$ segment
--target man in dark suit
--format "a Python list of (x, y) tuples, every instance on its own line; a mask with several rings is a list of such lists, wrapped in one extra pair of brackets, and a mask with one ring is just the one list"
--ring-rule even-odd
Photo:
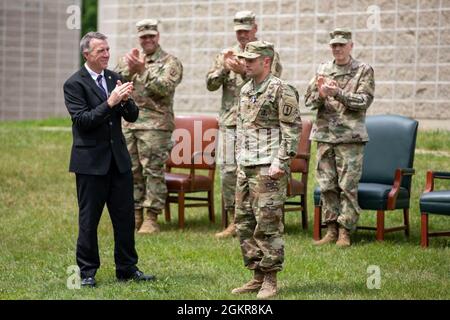
[(79, 211), (79, 231), (76, 254), (77, 263), (80, 268), (81, 285), (92, 287), (96, 284), (95, 275), (100, 263), (97, 235), (97, 227), (106, 202), (113, 226), (115, 243), (114, 255), (116, 267), (116, 276), (118, 280), (136, 280), (141, 281), (154, 280), (155, 276), (143, 274), (136, 266), (138, 260), (134, 240), (134, 214), (133, 185), (130, 158), (121, 129), (121, 117), (130, 122), (136, 121), (139, 111), (134, 102), (129, 97), (133, 89), (132, 83), (122, 83), (118, 74), (106, 69), (110, 55), (106, 36), (97, 32), (89, 32), (81, 39), (80, 46), (82, 54), (86, 61), (85, 65), (65, 82), (64, 87), (65, 104), (72, 118), (73, 143), (69, 171), (75, 173)]

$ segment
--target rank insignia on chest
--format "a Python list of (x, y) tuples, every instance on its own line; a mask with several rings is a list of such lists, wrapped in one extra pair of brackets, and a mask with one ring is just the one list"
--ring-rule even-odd
[(256, 96), (252, 96), (251, 98), (251, 102), (254, 103), (256, 102)]

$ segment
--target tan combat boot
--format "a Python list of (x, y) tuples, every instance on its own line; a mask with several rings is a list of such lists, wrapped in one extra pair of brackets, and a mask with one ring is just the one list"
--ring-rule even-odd
[(141, 227), (137, 233), (140, 234), (155, 234), (160, 232), (160, 230), (159, 226), (157, 222), (157, 214), (149, 211), (150, 210), (146, 210), (146, 214), (144, 216), (144, 220)]
[(271, 272), (265, 273), (264, 281), (261, 288), (258, 293), (257, 296), (258, 299), (268, 299), (276, 295), (277, 293), (277, 273), (278, 272), (275, 271)]
[(335, 242), (338, 238), (338, 225), (336, 222), (332, 222), (327, 224), (327, 232), (325, 236), (320, 240), (318, 241), (314, 241), (314, 245), (318, 245), (316, 246), (323, 245), (328, 243)]
[(233, 221), (231, 224), (229, 224), (227, 228), (221, 232), (219, 232), (215, 234), (215, 238), (220, 239), (228, 238), (230, 237), (234, 237), (237, 235), (236, 228), (236, 227)]
[(248, 282), (242, 286), (237, 288), (235, 288), (230, 292), (233, 294), (239, 294), (253, 292), (258, 292), (262, 286), (264, 279), (265, 274), (261, 271), (259, 270), (255, 270), (253, 279)]
[(339, 227), (339, 237), (336, 243), (337, 246), (342, 247), (348, 247), (351, 245), (350, 236), (350, 231), (343, 227)]
[(143, 222), (143, 210), (142, 208), (140, 209), (135, 209), (135, 227), (136, 231), (139, 230)]

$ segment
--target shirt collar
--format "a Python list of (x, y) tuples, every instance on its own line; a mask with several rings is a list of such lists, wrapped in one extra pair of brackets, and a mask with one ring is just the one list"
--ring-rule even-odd
[(160, 57), (162, 52), (161, 46), (159, 44), (158, 46), (154, 53), (149, 55), (147, 55), (147, 61), (152, 62), (153, 62), (157, 61)]
[(354, 61), (355, 61), (351, 55), (350, 58), (349, 62), (345, 65), (337, 65), (335, 60), (333, 60), (332, 71), (333, 74), (338, 75), (343, 75), (351, 73), (351, 71), (353, 68)]
[(265, 91), (270, 81), (268, 80), (272, 79), (272, 75), (270, 72), (267, 77), (258, 85), (255, 85), (255, 83), (253, 79), (252, 80), (253, 90), (257, 92), (255, 93), (261, 93)]
[(96, 72), (89, 68), (88, 64), (86, 62), (84, 65), (88, 72), (95, 81), (97, 80), (98, 75), (102, 75), (102, 76), (104, 80), (104, 70), (102, 70), (100, 74), (97, 74)]

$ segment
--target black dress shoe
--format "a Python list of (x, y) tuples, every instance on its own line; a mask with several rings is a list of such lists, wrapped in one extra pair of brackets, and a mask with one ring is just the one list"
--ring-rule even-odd
[(88, 277), (86, 278), (82, 278), (81, 281), (81, 286), (84, 287), (95, 287), (96, 283), (96, 282), (94, 277)]
[(118, 281), (131, 281), (129, 280), (138, 281), (152, 281), (156, 280), (156, 277), (153, 275), (147, 275), (142, 272), (143, 271), (138, 270), (131, 274), (131, 275), (126, 277), (118, 276)]

